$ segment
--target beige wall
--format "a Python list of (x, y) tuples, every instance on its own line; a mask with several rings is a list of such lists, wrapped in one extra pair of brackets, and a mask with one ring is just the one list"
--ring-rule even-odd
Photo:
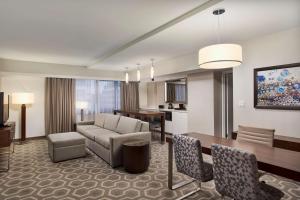
[(188, 76), (188, 132), (197, 132), (209, 134), (214, 136), (214, 86), (213, 81), (214, 83), (214, 77), (213, 72), (207, 72), (203, 73), (192, 74)]
[[(45, 135), (44, 110), (44, 106), (45, 78), (40, 77), (24, 76), (12, 76), (1, 76), (1, 91), (6, 92), (4, 93), (10, 95), (14, 92), (30, 92), (34, 93), (35, 99), (34, 104), (27, 106), (26, 125), (27, 137), (32, 137), (43, 136)], [(10, 112), (9, 121), (16, 121), (16, 138), (20, 138), (20, 118), (21, 105), (12, 105), (10, 100)]]
[[(244, 60), (242, 66), (233, 69), (233, 75), (234, 111), (234, 126), (236, 130), (239, 124), (251, 126), (276, 129), (275, 134), (286, 135), (284, 136), (300, 137), (300, 111), (277, 110), (255, 109), (253, 104), (253, 69), (255, 68), (300, 62), (300, 28), (290, 30), (281, 32), (260, 38), (248, 41), (243, 44), (243, 56)], [(240, 106), (238, 105), (244, 101), (245, 106)]]

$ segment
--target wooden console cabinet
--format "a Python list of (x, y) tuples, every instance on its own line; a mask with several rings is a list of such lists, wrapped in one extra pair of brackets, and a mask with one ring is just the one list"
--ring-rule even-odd
[(9, 169), (10, 151), (10, 146), (12, 142), (11, 131), (11, 127), (3, 127), (1, 128), (0, 129), (0, 151), (1, 149), (0, 155), (2, 156), (6, 156), (7, 158), (7, 168), (5, 169), (1, 169), (1, 171), (8, 171)]

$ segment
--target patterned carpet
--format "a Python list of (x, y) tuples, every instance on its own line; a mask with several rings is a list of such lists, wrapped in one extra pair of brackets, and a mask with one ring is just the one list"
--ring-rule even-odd
[[(47, 143), (44, 138), (39, 140), (32, 140), (22, 145), (16, 145), (15, 152), (12, 156), (11, 161), (11, 168), (9, 172), (4, 172), (0, 173), (0, 200), (15, 200), (19, 199), (26, 200), (38, 200), (43, 199), (48, 200), (52, 199), (67, 200), (83, 199), (124, 200), (137, 199), (141, 200), (150, 199), (175, 199), (194, 189), (197, 185), (191, 184), (175, 191), (168, 190), (167, 185), (167, 145), (162, 145), (158, 143), (154, 143), (152, 149), (152, 157), (149, 169), (146, 173), (136, 175), (128, 174), (121, 169), (123, 168), (113, 169), (101, 159), (91, 153), (85, 158), (76, 159), (58, 163), (52, 163), (48, 156), (47, 147)], [(266, 182), (284, 191), (285, 195), (283, 199), (300, 199), (300, 183), (270, 175), (265, 175), (263, 178)], [(188, 199), (220, 199), (220, 197), (214, 189), (214, 183), (211, 181), (202, 185), (202, 190)], [(189, 178), (175, 172), (174, 179), (178, 182)]]

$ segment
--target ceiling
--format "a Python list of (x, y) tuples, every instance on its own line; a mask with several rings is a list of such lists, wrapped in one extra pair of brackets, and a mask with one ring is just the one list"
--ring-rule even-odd
[[(112, 1), (102, 0), (75, 0), (28, 0), (24, 1), (14, 0), (0, 0), (0, 58), (86, 66), (92, 65), (103, 55), (131, 41), (205, 2), (206, 0), (116, 0)], [(220, 19), (220, 28), (221, 42), (237, 42), (295, 27), (300, 25), (300, 0), (225, 0), (220, 3), (146, 39), (117, 53), (95, 65), (95, 69), (122, 70), (126, 67), (135, 68), (137, 62), (146, 65), (150, 63), (150, 57), (158, 61), (169, 59), (197, 51), (200, 47), (217, 42), (217, 18), (211, 14), (213, 9), (221, 7), (227, 9)]]

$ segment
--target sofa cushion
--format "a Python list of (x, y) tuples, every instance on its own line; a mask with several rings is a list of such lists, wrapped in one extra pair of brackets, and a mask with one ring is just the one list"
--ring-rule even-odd
[(94, 141), (94, 134), (90, 131), (94, 129), (99, 129), (99, 127), (94, 125), (80, 125), (82, 126), (77, 126), (77, 132), (78, 132), (84, 136)]
[(130, 133), (139, 132), (141, 127), (141, 122), (138, 120), (133, 118), (125, 117), (121, 116), (118, 124), (116, 130), (116, 132), (123, 134)]
[(105, 147), (106, 149), (110, 149), (110, 137), (114, 136), (119, 135), (119, 134), (113, 131), (101, 128), (98, 129), (102, 129), (97, 131), (99, 132), (95, 132), (95, 130), (91, 131), (96, 133), (94, 133), (95, 138), (95, 142)]
[(116, 128), (118, 124), (120, 116), (118, 115), (109, 114), (105, 114), (105, 117), (104, 128), (107, 129), (114, 131)]
[(95, 125), (103, 128), (104, 126), (105, 118), (105, 114), (101, 113), (97, 113), (99, 114), (96, 114), (95, 119)]

